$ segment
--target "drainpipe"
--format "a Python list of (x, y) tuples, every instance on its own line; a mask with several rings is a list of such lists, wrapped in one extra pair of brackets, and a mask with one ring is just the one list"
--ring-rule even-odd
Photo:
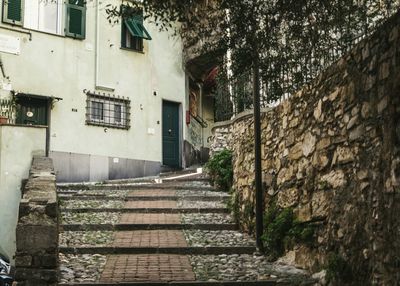
[(254, 116), (254, 143), (255, 159), (255, 180), (256, 202), (256, 241), (258, 249), (263, 250), (263, 244), (261, 238), (263, 234), (263, 194), (262, 183), (261, 142), (261, 136), (260, 101), (260, 95), (259, 72), (259, 55), (256, 47), (253, 57), (253, 94)]
[(99, 83), (99, 67), (100, 55), (99, 57), (100, 49), (99, 45), (100, 29), (100, 8), (99, 6), (100, 0), (96, 0), (96, 7), (95, 5), (96, 13), (95, 36), (95, 89), (100, 89), (113, 92), (115, 89), (111, 87), (108, 87)]

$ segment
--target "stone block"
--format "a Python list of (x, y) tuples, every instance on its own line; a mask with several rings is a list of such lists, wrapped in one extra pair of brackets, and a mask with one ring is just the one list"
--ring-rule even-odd
[(295, 146), (290, 149), (288, 156), (290, 160), (296, 160), (302, 157), (303, 155), (303, 144), (301, 143), (297, 143)]
[(338, 188), (343, 186), (347, 183), (343, 170), (339, 170), (334, 170), (327, 174), (321, 177), (320, 180), (322, 182), (326, 182), (330, 184), (333, 188)]
[(305, 203), (307, 204), (301, 204), (294, 209), (294, 214), (297, 220), (301, 222), (307, 222), (311, 221), (312, 216), (311, 205), (310, 203)]
[(325, 219), (328, 215), (329, 210), (331, 205), (332, 192), (328, 191), (318, 191), (313, 194), (311, 202), (312, 215), (312, 219)]
[[(48, 282), (56, 282), (58, 281), (58, 277), (59, 275), (58, 270), (52, 269), (37, 269), (23, 268), (21, 267), (16, 269), (15, 276), (15, 280), (20, 281), (36, 281), (41, 283)], [(48, 285), (46, 284), (37, 284), (38, 285)], [(32, 285), (36, 285), (36, 284), (32, 284)]]
[(384, 97), (383, 97), (379, 103), (378, 102), (377, 109), (378, 113), (381, 114), (386, 108), (388, 104), (388, 97), (386, 96)]
[(17, 247), (17, 251), (21, 251), (29, 253), (34, 253), (38, 251), (47, 251), (51, 252), (56, 250), (58, 245), (58, 228), (56, 224), (52, 225), (30, 225), (18, 224), (16, 233)]
[(314, 152), (316, 143), (316, 137), (311, 134), (312, 133), (307, 133), (304, 138), (302, 146), (303, 155), (307, 157), (313, 152)]
[(297, 205), (299, 200), (299, 190), (296, 188), (292, 188), (288, 189), (281, 190), (278, 192), (278, 196), (277, 205), (282, 208), (284, 208), (293, 207)]
[(28, 255), (23, 255), (17, 254), (15, 258), (15, 266), (18, 267), (30, 267), (32, 264), (32, 256)]

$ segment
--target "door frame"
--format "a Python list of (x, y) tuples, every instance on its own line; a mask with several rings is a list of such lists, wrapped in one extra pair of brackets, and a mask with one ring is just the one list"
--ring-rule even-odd
[(166, 99), (163, 98), (161, 102), (161, 165), (164, 165), (163, 159), (164, 155), (163, 144), (163, 114), (164, 102), (169, 102), (178, 105), (178, 133), (179, 131), (178, 138), (179, 143), (178, 146), (178, 168), (182, 168), (182, 160), (183, 140), (183, 118), (182, 113), (183, 107), (182, 103), (177, 101)]

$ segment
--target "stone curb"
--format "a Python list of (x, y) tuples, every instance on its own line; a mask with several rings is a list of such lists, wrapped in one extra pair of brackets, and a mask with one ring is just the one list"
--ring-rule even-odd
[(210, 282), (204, 281), (182, 282), (137, 282), (115, 283), (116, 282), (110, 283), (59, 283), (58, 286), (111, 286), (115, 285), (134, 286), (142, 285), (145, 286), (163, 286), (167, 285), (182, 286), (238, 286), (259, 286), (282, 285), (296, 285), (288, 282), (279, 282), (275, 279), (269, 279), (271, 280), (256, 281), (238, 282), (228, 281)]
[(129, 201), (152, 201), (167, 200), (172, 201), (176, 200), (195, 201), (223, 201), (228, 200), (231, 196), (134, 196), (120, 197), (116, 196), (114, 197), (110, 197), (106, 195), (86, 195), (78, 194), (71, 196), (69, 195), (59, 194), (59, 199), (67, 201), (74, 200), (101, 200), (116, 201), (120, 200)]
[(83, 213), (87, 212), (96, 213), (110, 212), (131, 213), (165, 213), (169, 214), (184, 213), (229, 213), (229, 209), (225, 208), (184, 208), (180, 209), (176, 208), (78, 208), (74, 209), (68, 208), (61, 208), (60, 211), (66, 213), (66, 212), (73, 213)]
[(212, 191), (217, 191), (214, 187), (208, 186), (188, 186), (174, 185), (152, 184), (136, 184), (116, 185), (108, 184), (106, 185), (60, 185), (56, 187), (60, 190), (111, 190), (130, 190), (134, 191), (135, 190), (149, 189), (153, 189), (161, 190), (159, 189), (172, 190), (194, 190), (205, 191), (203, 190)]
[(163, 229), (174, 230), (193, 229), (202, 230), (237, 230), (238, 228), (236, 224), (113, 224), (66, 224), (61, 226), (64, 231), (95, 231), (99, 230), (109, 231), (148, 230), (159, 230)]
[(60, 252), (66, 254), (100, 254), (104, 255), (113, 254), (170, 254), (193, 255), (216, 255), (225, 254), (229, 255), (234, 254), (252, 254), (257, 251), (256, 247), (247, 246), (231, 247), (64, 247), (60, 246)]

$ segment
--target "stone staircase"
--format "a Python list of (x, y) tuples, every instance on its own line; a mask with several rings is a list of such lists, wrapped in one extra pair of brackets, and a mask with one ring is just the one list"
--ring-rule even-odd
[(194, 173), (186, 173), (181, 178), (173, 174), (151, 179), (110, 181), (100, 184), (59, 184), (58, 189), (62, 222), (60, 237), (60, 261), (61, 279), (59, 285), (167, 285), (305, 285), (314, 282), (308, 279), (305, 271), (284, 265), (269, 263), (264, 256), (257, 252), (254, 239), (239, 231), (226, 206), (229, 195), (215, 191), (204, 176)]

